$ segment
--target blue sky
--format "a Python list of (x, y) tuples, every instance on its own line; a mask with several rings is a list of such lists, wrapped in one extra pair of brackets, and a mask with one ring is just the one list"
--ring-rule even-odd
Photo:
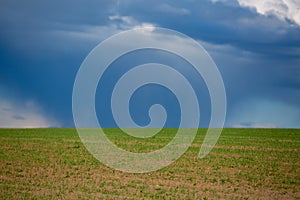
[[(225, 127), (300, 127), (300, 3), (292, 0), (267, 0), (263, 1), (251, 0), (209, 0), (163, 1), (125, 0), (119, 1), (103, 0), (43, 1), (29, 0), (25, 1), (7, 0), (1, 0), (0, 6), (0, 127), (73, 127), (72, 106), (72, 90), (76, 74), (83, 60), (96, 45), (113, 34), (136, 27), (148, 25), (169, 28), (183, 33), (201, 43), (206, 49), (214, 60), (220, 71), (226, 88), (228, 105)], [(206, 104), (201, 108), (202, 113), (203, 126), (208, 123), (210, 115)], [(173, 99), (172, 95), (166, 93), (165, 101)], [(203, 102), (209, 104), (204, 91)], [(132, 118), (139, 120), (141, 114), (137, 113), (137, 117)], [(105, 125), (109, 126), (114, 123), (107, 121)], [(173, 121), (177, 122), (179, 117), (174, 117)], [(143, 98), (137, 96), (136, 101)], [(155, 93), (160, 94), (159, 88)], [(172, 104), (169, 109), (173, 110)]]

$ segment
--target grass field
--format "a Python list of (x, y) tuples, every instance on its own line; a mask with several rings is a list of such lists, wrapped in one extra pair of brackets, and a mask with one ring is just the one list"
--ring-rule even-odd
[[(166, 168), (155, 172), (143, 174), (132, 174), (120, 172), (107, 167), (99, 162), (85, 149), (78, 136), (75, 129), (0, 129), (0, 199), (300, 199), (300, 130), (284, 129), (225, 129), (213, 151), (204, 159), (198, 159), (198, 152), (205, 134), (205, 129), (199, 129), (196, 139), (187, 152), (178, 160)], [(175, 130), (168, 129), (151, 139), (133, 139), (116, 129), (106, 129), (107, 136), (120, 147), (135, 152), (145, 152), (160, 148), (173, 137)]]

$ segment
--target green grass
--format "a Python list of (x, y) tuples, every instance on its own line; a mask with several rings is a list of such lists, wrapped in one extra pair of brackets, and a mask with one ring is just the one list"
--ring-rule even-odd
[[(144, 174), (130, 174), (117, 171), (107, 167), (99, 162), (85, 149), (78, 136), (75, 129), (0, 129), (0, 199), (134, 199), (241, 199), (300, 199), (300, 130), (284, 129), (224, 129), (218, 143), (209, 155), (203, 159), (198, 159), (198, 153), (205, 134), (205, 129), (199, 129), (196, 138), (187, 152), (178, 160), (169, 166), (158, 171)], [(135, 152), (147, 152), (158, 149), (168, 143), (176, 133), (176, 129), (166, 129), (151, 139), (136, 139), (124, 134), (119, 129), (106, 129), (107, 136), (119, 147)]]

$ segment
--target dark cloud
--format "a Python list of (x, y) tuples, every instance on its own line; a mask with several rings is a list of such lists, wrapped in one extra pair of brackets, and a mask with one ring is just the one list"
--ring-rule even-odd
[[(112, 34), (142, 23), (150, 23), (179, 31), (202, 42), (212, 56), (221, 71), (227, 91), (229, 109), (228, 113), (230, 117), (234, 110), (238, 109), (238, 104), (250, 98), (271, 99), (291, 105), (295, 110), (299, 110), (300, 94), (299, 90), (300, 86), (300, 27), (287, 21), (283, 21), (274, 16), (261, 15), (241, 6), (235, 1), (213, 3), (209, 0), (199, 1), (194, 0), (180, 1), (155, 1), (125, 0), (120, 1), (98, 0), (86, 1), (82, 0), (70, 1), (42, 1), (32, 0), (26, 1), (2, 0), (0, 4), (0, 85), (6, 88), (5, 93), (23, 99), (33, 98), (42, 104), (45, 109), (61, 121), (64, 126), (73, 126), (71, 105), (72, 89), (77, 70), (85, 57), (95, 45)], [(258, 124), (245, 118), (246, 122), (240, 123)]]
[(11, 109), (9, 108), (2, 108), (2, 111), (11, 111)]
[[(209, 0), (199, 1), (164, 1), (165, 5), (172, 6), (173, 9), (184, 9), (188, 11), (185, 17), (179, 14), (175, 15), (169, 11), (161, 12), (161, 1), (153, 1), (149, 2), (139, 1), (132, 1), (124, 0), (119, 6), (119, 14), (132, 16), (140, 20), (157, 24), (161, 26), (177, 30), (182, 32), (194, 38), (217, 44), (230, 44), (242, 49), (258, 53), (275, 55), (299, 57), (300, 33), (300, 26), (298, 26), (284, 22), (273, 16), (264, 16), (253, 12), (247, 8), (240, 7), (237, 3), (226, 4), (220, 3), (213, 3)], [(297, 51), (292, 51), (291, 48), (297, 48)]]
[(26, 118), (22, 116), (18, 115), (16, 115), (12, 116), (13, 119), (20, 120), (26, 120)]

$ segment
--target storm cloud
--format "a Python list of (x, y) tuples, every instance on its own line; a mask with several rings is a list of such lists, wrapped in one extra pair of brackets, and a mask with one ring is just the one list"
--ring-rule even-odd
[[(278, 1), (274, 0), (262, 1), (225, 0), (183, 1), (159, 0), (150, 1), (130, 0), (116, 1), (100, 0), (85, 1), (81, 0), (69, 1), (39, 1), (29, 0), (25, 2), (13, 0), (3, 0), (0, 4), (0, 82), (1, 118), (0, 127), (6, 127), (10, 124), (17, 127), (40, 126), (59, 126), (70, 127), (74, 126), (72, 115), (72, 90), (76, 74), (83, 60), (98, 43), (118, 32), (136, 27), (151, 26), (170, 28), (188, 35), (202, 44), (214, 60), (220, 71), (224, 81), (228, 100), (228, 109), (226, 126), (265, 127), (300, 127), (299, 113), (300, 109), (300, 44), (299, 5), (296, 1), (290, 0)], [(210, 118), (209, 114), (205, 112), (203, 116), (204, 121)], [(279, 117), (272, 119), (271, 113)], [(28, 105), (31, 99), (35, 103)], [(280, 112), (285, 115), (279, 116)]]

